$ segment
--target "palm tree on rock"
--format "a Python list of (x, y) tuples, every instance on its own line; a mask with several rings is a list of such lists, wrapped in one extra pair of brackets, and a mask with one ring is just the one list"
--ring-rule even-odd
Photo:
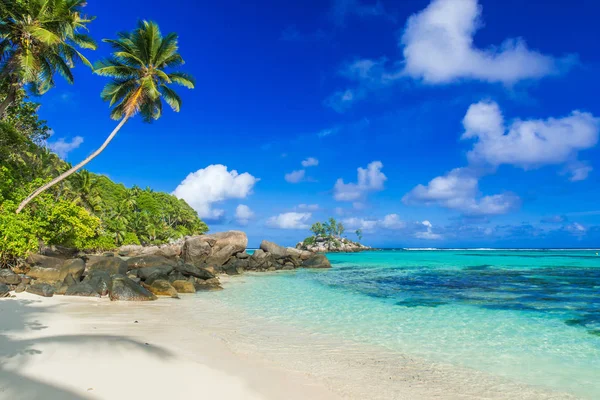
[(17, 209), (17, 214), (32, 200), (41, 193), (69, 176), (87, 164), (103, 151), (129, 119), (139, 113), (145, 122), (159, 119), (162, 114), (162, 99), (176, 112), (180, 111), (182, 101), (178, 94), (168, 86), (172, 84), (178, 84), (191, 89), (195, 87), (194, 80), (190, 75), (179, 72), (166, 72), (171, 68), (181, 66), (184, 62), (178, 51), (178, 37), (174, 32), (163, 37), (157, 24), (153, 22), (141, 21), (137, 29), (130, 32), (119, 33), (116, 40), (103, 40), (112, 46), (114, 52), (111, 57), (97, 64), (95, 71), (99, 75), (111, 77), (112, 81), (107, 84), (100, 96), (112, 106), (111, 118), (121, 121), (101, 146), (83, 161), (35, 191), (22, 202)]

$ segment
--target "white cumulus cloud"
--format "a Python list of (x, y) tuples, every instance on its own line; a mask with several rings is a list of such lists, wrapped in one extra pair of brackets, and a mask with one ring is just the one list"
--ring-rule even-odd
[(221, 202), (228, 199), (242, 199), (251, 194), (254, 186), (260, 180), (247, 172), (240, 174), (235, 170), (229, 171), (226, 165), (215, 164), (189, 174), (177, 187), (173, 193), (177, 197), (185, 200), (192, 207), (196, 210), (201, 218), (209, 219), (221, 219), (224, 215), (224, 211), (220, 209), (212, 209), (213, 204)]
[(250, 208), (249, 206), (242, 204), (241, 204), (236, 207), (235, 217), (238, 223), (242, 225), (247, 225), (249, 221), (250, 220), (254, 217), (254, 213)]
[(578, 160), (579, 152), (594, 147), (598, 143), (600, 131), (600, 119), (588, 113), (575, 111), (563, 118), (520, 120), (507, 124), (498, 105), (493, 102), (480, 102), (470, 106), (463, 120), (465, 131), (461, 138), (466, 140), (471, 139), (477, 140), (467, 155), (469, 163), (467, 167), (457, 168), (442, 176), (434, 178), (426, 185), (419, 185), (402, 198), (405, 204), (435, 204), (471, 215), (493, 215), (504, 214), (520, 206), (520, 199), (515, 194), (507, 193), (484, 196), (479, 191), (479, 180), (484, 176), (495, 172), (500, 165), (510, 165), (527, 170), (548, 165), (564, 165), (564, 172), (571, 175), (570, 181), (578, 181), (586, 179), (592, 169), (587, 163)]
[(297, 170), (291, 172), (287, 174), (285, 174), (285, 180), (290, 183), (298, 183), (304, 180), (306, 171), (304, 170)]
[(367, 193), (377, 191), (383, 190), (385, 181), (388, 179), (382, 171), (383, 165), (380, 161), (373, 161), (368, 165), (366, 169), (358, 167), (357, 183), (345, 183), (342, 178), (337, 180), (334, 187), (334, 198), (338, 201), (345, 201), (354, 202), (364, 197)]
[(309, 157), (301, 162), (302, 166), (306, 168), (308, 167), (317, 166), (319, 165), (319, 160), (313, 157)]
[(481, 196), (479, 192), (479, 177), (467, 168), (457, 168), (445, 175), (433, 179), (426, 185), (419, 185), (403, 197), (403, 203), (410, 205), (422, 204), (429, 205), (440, 205), (447, 208), (458, 210), (469, 215), (495, 215), (504, 214), (519, 206), (520, 200), (516, 195), (509, 193), (498, 194), (490, 196)]
[(577, 158), (578, 152), (594, 147), (597, 143), (600, 130), (600, 120), (589, 113), (574, 111), (568, 116), (561, 118), (551, 118), (544, 120), (516, 120), (507, 127), (499, 106), (493, 102), (480, 102), (470, 106), (463, 122), (465, 129), (462, 139), (476, 139), (477, 141), (467, 156), (471, 164), (487, 163), (493, 166), (507, 164), (526, 169), (531, 169), (546, 165), (573, 164), (571, 171), (575, 181), (585, 179), (591, 170), (589, 166), (578, 163)]
[(289, 212), (287, 213), (283, 213), (276, 216), (270, 217), (267, 221), (267, 226), (274, 228), (283, 229), (308, 229), (309, 227), (308, 223), (313, 214), (309, 213)]
[(427, 240), (437, 240), (442, 239), (442, 235), (434, 233), (433, 230), (433, 226), (430, 221), (424, 220), (426, 221), (421, 222), (421, 225), (425, 227), (426, 231), (415, 232), (414, 236), (417, 238)]
[(407, 224), (402, 220), (398, 214), (389, 214), (380, 219), (366, 218), (359, 218), (355, 217), (347, 218), (342, 221), (345, 226), (350, 229), (361, 229), (366, 232), (372, 232), (379, 228), (391, 230), (398, 230), (406, 228)]
[(343, 65), (339, 73), (350, 81), (355, 82), (355, 86), (336, 91), (324, 101), (325, 105), (341, 113), (347, 110), (356, 102), (365, 98), (368, 93), (391, 85), (405, 79), (416, 79), (432, 85), (445, 84), (466, 80), (472, 80), (509, 85), (513, 85), (521, 81), (537, 79), (562, 72), (573, 64), (573, 57), (557, 58), (530, 49), (522, 38), (504, 40), (501, 44), (483, 48), (477, 47), (474, 42), (474, 35), (484, 24), (481, 17), (482, 8), (477, 0), (433, 0), (426, 8), (408, 18), (405, 27), (398, 44), (403, 54), (403, 59), (390, 62), (384, 57), (374, 59), (362, 58)]
[(401, 40), (405, 61), (404, 74), (432, 84), (446, 83), (461, 79), (471, 79), (512, 84), (521, 80), (540, 78), (556, 72), (558, 68), (557, 62), (554, 58), (529, 49), (523, 39), (507, 39), (501, 45), (485, 49), (474, 46), (474, 33), (484, 25), (481, 19), (482, 9), (477, 0), (434, 0), (425, 9), (409, 18)]
[(442, 234), (435, 233), (433, 226), (429, 221), (417, 222), (408, 223), (402, 220), (398, 214), (389, 214), (381, 218), (360, 218), (356, 217), (346, 218), (342, 221), (345, 227), (350, 230), (360, 229), (366, 233), (373, 233), (377, 231), (386, 231), (390, 234), (406, 236), (413, 236), (420, 239), (429, 240), (438, 240), (443, 238)]
[(47, 143), (47, 147), (61, 158), (64, 159), (67, 157), (70, 152), (80, 147), (80, 146), (84, 141), (83, 137), (79, 136), (75, 136), (69, 142), (66, 138), (61, 138), (54, 142)]

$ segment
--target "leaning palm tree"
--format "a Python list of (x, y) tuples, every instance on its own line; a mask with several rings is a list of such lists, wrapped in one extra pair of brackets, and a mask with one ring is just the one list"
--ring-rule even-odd
[(6, 86), (6, 95), (0, 104), (0, 117), (17, 98), (20, 92), (26, 87), (35, 94), (43, 94), (54, 86), (54, 74), (59, 73), (71, 84), (74, 80), (71, 69), (75, 66), (75, 62), (80, 61), (92, 68), (92, 64), (76, 49), (79, 48), (95, 50), (97, 46), (94, 40), (81, 31), (87, 31), (87, 25), (94, 19), (83, 16), (82, 11), (86, 4), (86, 0), (29, 0), (25, 1), (9, 0), (0, 0), (0, 77)]
[(156, 23), (152, 22), (142, 21), (137, 28), (131, 32), (119, 33), (116, 40), (103, 40), (111, 45), (114, 50), (112, 57), (98, 63), (95, 70), (97, 74), (113, 78), (102, 91), (101, 97), (113, 107), (111, 118), (121, 121), (101, 146), (83, 161), (35, 191), (22, 202), (17, 209), (17, 214), (32, 200), (38, 195), (83, 167), (102, 152), (128, 120), (139, 113), (146, 122), (159, 119), (162, 114), (162, 98), (176, 112), (180, 111), (182, 101), (176, 92), (167, 85), (174, 83), (192, 89), (194, 85), (194, 79), (189, 75), (179, 72), (166, 72), (169, 68), (181, 66), (184, 62), (178, 51), (178, 37), (174, 32), (163, 37)]

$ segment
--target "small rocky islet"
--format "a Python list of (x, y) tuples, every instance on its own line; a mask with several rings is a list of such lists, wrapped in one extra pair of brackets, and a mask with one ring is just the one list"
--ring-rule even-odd
[(264, 272), (302, 268), (330, 268), (331, 264), (325, 255), (290, 247), (283, 247), (268, 241), (263, 241), (258, 249), (251, 254), (246, 251), (248, 240), (246, 234), (240, 231), (229, 231), (212, 234), (187, 237), (177, 242), (158, 246), (123, 246), (113, 253), (89, 254), (72, 249), (56, 247), (46, 247), (38, 254), (32, 254), (16, 267), (0, 269), (0, 297), (9, 297), (11, 291), (26, 292), (45, 297), (57, 295), (91, 297), (108, 297), (113, 301), (150, 301), (162, 296), (176, 298), (181, 294), (222, 289), (219, 279), (219, 274), (238, 275), (246, 271)]

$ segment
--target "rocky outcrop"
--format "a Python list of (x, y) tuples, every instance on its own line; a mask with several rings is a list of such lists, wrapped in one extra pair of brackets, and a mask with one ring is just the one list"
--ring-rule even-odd
[(46, 256), (39, 254), (32, 254), (26, 258), (25, 262), (27, 266), (32, 267), (51, 268), (56, 269), (60, 269), (65, 261), (59, 258)]
[[(155, 266), (151, 267), (141, 268), (137, 270), (137, 275), (142, 281), (146, 281), (148, 283), (152, 283), (148, 281), (153, 277), (155, 278), (151, 280), (162, 279), (168, 279), (168, 275), (173, 271), (174, 267), (167, 265), (165, 266)], [(157, 278), (160, 276), (162, 278)]]
[(206, 280), (196, 279), (194, 283), (194, 284), (196, 291), (207, 291), (222, 290), (222, 286), (217, 278), (214, 278)]
[(179, 298), (178, 292), (171, 284), (168, 280), (155, 280), (152, 284), (146, 287), (152, 293), (157, 296), (165, 296), (175, 298)]
[(150, 291), (123, 275), (119, 274), (112, 276), (111, 283), (109, 290), (109, 296), (111, 301), (151, 301), (156, 300), (156, 296), (150, 292)]
[(85, 263), (83, 259), (77, 258), (75, 259), (70, 259), (65, 261), (60, 269), (59, 278), (63, 280), (69, 275), (73, 275), (72, 276), (76, 281), (80, 281), (85, 270)]
[(31, 267), (27, 275), (32, 278), (39, 282), (48, 283), (55, 283), (61, 281), (60, 276), (60, 269), (56, 268), (47, 268), (39, 266)]
[(297, 244), (296, 248), (300, 250), (305, 250), (314, 253), (341, 252), (358, 252), (370, 250), (371, 248), (345, 238), (316, 236), (318, 237), (312, 237), (304, 241)]
[(246, 250), (248, 240), (244, 232), (230, 231), (216, 234), (189, 237), (168, 245), (145, 248), (140, 246), (123, 246), (119, 252), (120, 256), (114, 253), (105, 253), (101, 255), (88, 255), (65, 249), (48, 249), (45, 255), (32, 255), (15, 270), (0, 269), (0, 283), (11, 289), (30, 292), (44, 296), (61, 295), (94, 297), (109, 296), (111, 300), (132, 301), (154, 300), (158, 296), (176, 297), (178, 293), (193, 293), (197, 291), (220, 290), (222, 286), (216, 275), (220, 273), (238, 275), (248, 271), (264, 271), (293, 270), (300, 268), (330, 268), (331, 264), (324, 255), (318, 255), (306, 250), (281, 246), (273, 242), (263, 241), (259, 249), (250, 254)]
[(129, 270), (142, 268), (155, 267), (170, 266), (174, 266), (178, 263), (174, 259), (170, 259), (166, 257), (158, 255), (144, 255), (130, 258), (126, 260), (127, 268)]
[(182, 257), (185, 262), (197, 266), (201, 266), (205, 264), (214, 264), (218, 266), (222, 266), (232, 257), (238, 253), (245, 252), (248, 242), (246, 234), (240, 231), (230, 231), (220, 233), (190, 237), (185, 239), (182, 250)]
[(89, 273), (95, 271), (102, 271), (106, 272), (110, 275), (120, 274), (125, 275), (128, 269), (127, 263), (122, 259), (118, 257), (98, 256), (89, 256), (86, 265), (86, 272)]
[(2, 283), (0, 283), (0, 298), (6, 297), (10, 295), (10, 289), (6, 284)]
[(175, 288), (175, 290), (179, 293), (184, 294), (188, 294), (195, 293), (196, 291), (196, 287), (195, 289), (194, 283), (187, 280), (174, 280), (171, 285)]
[(78, 249), (61, 246), (49, 245), (51, 246), (43, 246), (40, 251), (41, 255), (55, 258), (64, 259), (69, 259), (73, 258), (79, 253)]
[(126, 257), (151, 256), (158, 256), (173, 259), (180, 256), (181, 254), (183, 242), (178, 240), (177, 242), (156, 246), (148, 246), (132, 245), (122, 246), (118, 251), (118, 255)]
[[(291, 270), (299, 268), (327, 268), (331, 267), (326, 257), (322, 256), (325, 260), (320, 257), (315, 259), (315, 254), (308, 251), (292, 248), (290, 247), (286, 248), (269, 241), (263, 241), (258, 249), (249, 257), (246, 269), (253, 271), (264, 271)], [(237, 260), (241, 262), (246, 260)]]
[(260, 250), (264, 251), (265, 253), (269, 253), (273, 258), (278, 259), (286, 257), (288, 254), (285, 247), (280, 246), (274, 243), (269, 241), (263, 240), (260, 245)]
[(321, 254), (315, 254), (303, 262), (303, 267), (308, 268), (331, 268), (331, 264), (330, 262), (325, 255)]
[(185, 264), (176, 266), (176, 270), (186, 277), (190, 276), (204, 280), (212, 279), (216, 276), (207, 269), (188, 264)]
[(26, 289), (28, 293), (30, 293), (41, 296), (46, 297), (52, 297), (54, 294), (54, 287), (49, 284), (45, 283), (39, 283), (30, 286)]
[(0, 284), (11, 285), (17, 285), (21, 283), (21, 277), (9, 269), (0, 269)]
[(95, 287), (90, 284), (86, 282), (81, 282), (68, 287), (64, 295), (67, 296), (93, 297), (100, 297), (100, 295)]
[(108, 272), (99, 270), (92, 271), (84, 278), (84, 282), (92, 286), (97, 293), (102, 296), (108, 295), (111, 283), (111, 277)]

